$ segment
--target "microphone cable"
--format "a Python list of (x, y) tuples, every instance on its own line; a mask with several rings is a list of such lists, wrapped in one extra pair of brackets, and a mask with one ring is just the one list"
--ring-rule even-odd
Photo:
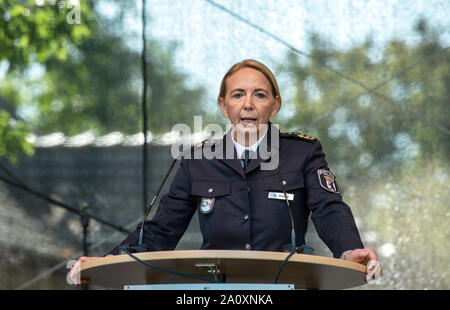
[[(188, 274), (175, 271), (159, 266), (149, 263), (140, 259), (134, 255), (128, 250), (131, 250), (137, 252), (147, 252), (147, 247), (143, 241), (144, 231), (143, 227), (152, 207), (160, 193), (167, 179), (174, 167), (176, 162), (186, 154), (183, 151), (178, 157), (173, 160), (161, 183), (154, 196), (142, 220), (140, 231), (138, 238), (138, 243), (135, 247), (128, 244), (123, 245), (119, 248), (121, 253), (125, 253), (126, 254), (138, 262), (148, 267), (164, 272), (172, 274), (177, 276), (189, 278), (214, 283), (223, 283), (223, 282), (206, 278), (201, 276), (197, 276), (192, 274)], [(201, 142), (202, 146), (209, 138)], [(193, 150), (189, 147), (189, 151)]]
[(188, 278), (205, 281), (207, 282), (214, 283), (223, 283), (223, 282), (211, 279), (206, 278), (201, 276), (197, 276), (192, 274), (183, 273), (175, 271), (159, 266), (152, 264), (142, 260), (129, 252), (127, 249), (123, 249), (124, 252), (132, 258), (138, 262), (148, 267), (177, 276)]
[(290, 258), (297, 252), (297, 249), (294, 249), (283, 261), (280, 266), (277, 272), (274, 282), (274, 284), (277, 284), (279, 279), (279, 277), (283, 268), (289, 259)]
[(294, 219), (291, 207), (290, 206), (285, 188), (285, 185), (282, 179), (279, 167), (279, 165), (276, 170), (280, 180), (280, 184), (285, 197), (285, 201), (288, 208), (289, 213), (290, 217), (292, 230), (291, 231), (291, 246), (290, 244), (291, 249), (290, 254), (284, 259), (282, 263), (281, 263), (276, 275), (274, 282), (274, 284), (278, 284), (279, 277), (284, 267), (287, 262), (297, 251), (301, 249), (303, 253), (303, 247), (297, 247), (296, 244), (296, 234), (295, 230)]

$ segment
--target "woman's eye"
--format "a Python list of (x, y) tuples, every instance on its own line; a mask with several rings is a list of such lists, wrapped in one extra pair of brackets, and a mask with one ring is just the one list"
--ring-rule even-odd
[(237, 94), (233, 94), (232, 97), (235, 99), (240, 99), (243, 95), (239, 93), (235, 93)]
[(263, 93), (256, 93), (255, 96), (259, 99), (264, 99), (265, 98), (265, 94)]

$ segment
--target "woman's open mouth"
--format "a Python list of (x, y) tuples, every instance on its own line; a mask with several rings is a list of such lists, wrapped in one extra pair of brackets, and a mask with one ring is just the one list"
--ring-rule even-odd
[(256, 125), (257, 121), (257, 118), (248, 117), (244, 117), (242, 118), (241, 119), (241, 124), (245, 127), (249, 125)]

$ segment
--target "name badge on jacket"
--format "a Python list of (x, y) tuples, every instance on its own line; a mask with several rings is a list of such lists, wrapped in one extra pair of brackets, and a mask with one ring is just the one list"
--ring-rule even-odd
[[(275, 199), (284, 200), (286, 199), (284, 193), (276, 192), (269, 192), (268, 197), (270, 199)], [(294, 199), (294, 194), (291, 194), (287, 193), (287, 198), (290, 202), (291, 201)]]

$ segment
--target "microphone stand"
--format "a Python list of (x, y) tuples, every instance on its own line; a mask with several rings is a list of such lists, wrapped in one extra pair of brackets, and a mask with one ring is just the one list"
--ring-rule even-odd
[(136, 253), (147, 252), (148, 248), (146, 244), (145, 245), (143, 241), (144, 229), (144, 224), (146, 219), (150, 213), (151, 210), (165, 183), (167, 179), (174, 167), (176, 163), (181, 156), (172, 161), (172, 162), (162, 181), (151, 202), (147, 209), (142, 221), (137, 245), (126, 244), (120, 247), (119, 248), (119, 254), (129, 254), (126, 252)]
[[(168, 177), (172, 171), (176, 163), (185, 153), (181, 153), (178, 157), (173, 160), (161, 183), (152, 200), (144, 216), (141, 224), (139, 236), (137, 245), (126, 244), (119, 247), (119, 253), (122, 254), (136, 253), (147, 252), (149, 247), (145, 244), (143, 240), (144, 234), (144, 225), (145, 221), (149, 214), (166, 181)], [(209, 138), (201, 142), (201, 147), (206, 142)], [(189, 151), (193, 149), (189, 148)]]

